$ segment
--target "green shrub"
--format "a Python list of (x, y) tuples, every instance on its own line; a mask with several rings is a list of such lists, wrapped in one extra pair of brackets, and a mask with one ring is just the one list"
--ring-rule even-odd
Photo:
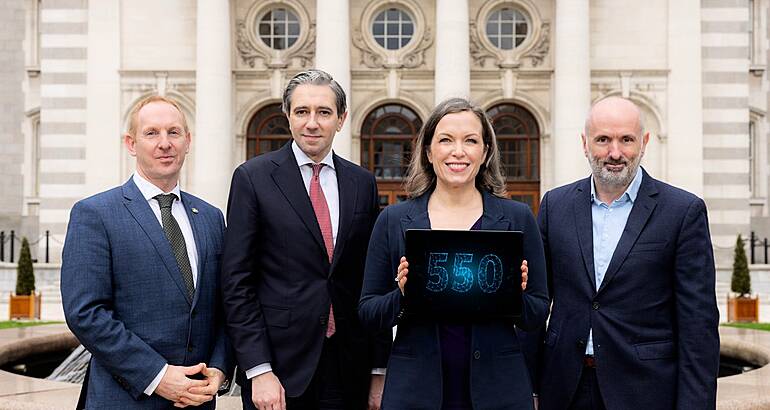
[(751, 281), (744, 244), (744, 240), (739, 233), (735, 247), (733, 269), (731, 281), (731, 290), (741, 296), (739, 297), (749, 297), (751, 293)]
[(33, 267), (28, 240), (23, 238), (18, 264), (17, 271), (16, 295), (29, 295), (33, 293), (35, 289), (35, 280)]

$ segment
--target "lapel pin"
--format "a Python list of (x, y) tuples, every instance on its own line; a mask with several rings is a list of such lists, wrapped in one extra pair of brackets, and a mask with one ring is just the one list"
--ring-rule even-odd
[(198, 213), (198, 209), (193, 207), (194, 208), (191, 208), (192, 213), (196, 214)]

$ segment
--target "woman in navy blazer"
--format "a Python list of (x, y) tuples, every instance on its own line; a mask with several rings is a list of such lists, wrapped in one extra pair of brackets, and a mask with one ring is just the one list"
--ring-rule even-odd
[[(359, 314), (363, 324), (380, 331), (399, 324), (388, 365), (382, 403), (382, 409), (439, 409), (443, 410), (490, 409), (531, 409), (533, 405), (530, 377), (514, 326), (527, 330), (537, 328), (544, 323), (548, 313), (548, 301), (542, 241), (534, 217), (527, 206), (507, 198), (494, 131), (484, 111), (466, 100), (455, 98), (444, 101), (435, 108), (418, 135), (405, 186), (411, 200), (388, 207), (379, 215), (369, 244)], [(450, 229), (519, 230), (524, 232), (524, 258), (530, 262), (522, 264), (522, 317), (515, 323), (501, 320), (469, 324), (445, 322), (437, 323), (409, 321), (409, 311), (402, 308), (403, 288), (408, 278), (408, 262), (405, 258), (404, 234), (407, 229)]]

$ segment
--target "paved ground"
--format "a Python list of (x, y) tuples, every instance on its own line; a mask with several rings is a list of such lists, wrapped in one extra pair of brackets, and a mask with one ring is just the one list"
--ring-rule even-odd
[[(80, 389), (79, 385), (63, 383), (31, 378), (0, 371), (0, 409), (25, 409), (42, 410), (71, 409), (75, 407)], [(719, 379), (718, 390), (718, 410), (747, 410), (770, 409), (770, 364), (760, 369), (739, 375)], [(750, 361), (770, 363), (770, 332), (765, 332), (725, 327), (720, 327), (720, 333), (723, 351)], [(48, 340), (71, 339), (65, 324), (0, 330), (0, 359), (31, 344), (34, 339), (44, 338)], [(241, 408), (240, 398), (235, 397), (218, 398), (217, 408), (225, 410)], [(23, 339), (23, 344), (15, 344)]]

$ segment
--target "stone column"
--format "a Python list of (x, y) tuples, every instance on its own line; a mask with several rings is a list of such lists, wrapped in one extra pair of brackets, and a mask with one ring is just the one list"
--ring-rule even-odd
[[(350, 52), (350, 23), (349, 0), (317, 0), (316, 7), (316, 34), (315, 67), (330, 73), (346, 92), (348, 109), (350, 109), (351, 93)], [(344, 158), (352, 159), (351, 119), (349, 115), (341, 131), (336, 134), (333, 144), (334, 152)]]
[(553, 159), (552, 164), (554, 177), (552, 186), (559, 186), (586, 176), (590, 171), (583, 153), (580, 137), (584, 127), (585, 117), (590, 106), (591, 98), (590, 48), (589, 27), (590, 18), (589, 11), (589, 0), (556, 0), (555, 22), (554, 57), (553, 130)]
[(196, 106), (195, 133), (192, 144), (194, 155), (193, 169), (190, 191), (225, 211), (231, 177), (234, 166), (233, 149), (234, 136), (232, 130), (232, 91), (230, 3), (226, 1), (197, 0), (196, 72)]
[(438, 103), (449, 97), (470, 97), (470, 64), (469, 41), (469, 11), (468, 0), (436, 0), (436, 46), (434, 88), (434, 102)]

